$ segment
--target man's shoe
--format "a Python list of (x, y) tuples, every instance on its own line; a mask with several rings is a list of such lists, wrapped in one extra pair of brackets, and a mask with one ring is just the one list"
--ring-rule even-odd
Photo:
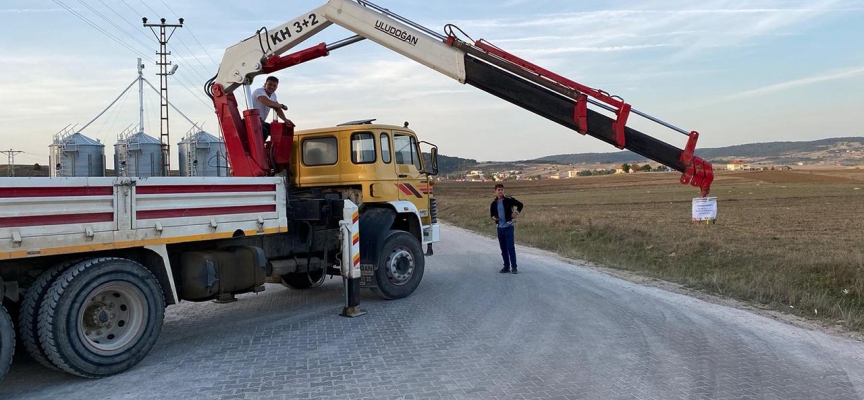
[(511, 272), (509, 267), (505, 267), (503, 268), (498, 272), (501, 273), (509, 273)]
[(513, 267), (512, 270), (512, 272), (510, 273), (514, 274), (518, 274), (517, 267)]

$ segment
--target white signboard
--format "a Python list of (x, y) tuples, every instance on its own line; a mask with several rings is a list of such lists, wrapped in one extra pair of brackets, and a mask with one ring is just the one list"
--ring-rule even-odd
[(717, 214), (717, 197), (701, 197), (692, 199), (692, 221), (695, 223), (699, 223), (712, 224), (716, 222)]

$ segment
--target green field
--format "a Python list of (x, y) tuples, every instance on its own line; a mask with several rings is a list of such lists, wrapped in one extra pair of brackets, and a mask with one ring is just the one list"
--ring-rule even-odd
[[(718, 219), (716, 225), (694, 225), (691, 221), (691, 198), (698, 196), (698, 189), (678, 183), (678, 173), (642, 173), (555, 180), (506, 182), (506, 191), (527, 205), (517, 224), (516, 243), (554, 251), (564, 256), (682, 284), (690, 288), (743, 300), (857, 331), (864, 329), (864, 171), (854, 169), (830, 171), (771, 171), (718, 173), (710, 195), (718, 197)], [(488, 206), (494, 196), (492, 182), (439, 182), (434, 189), (439, 205), (439, 216), (445, 222), (491, 236), (495, 235), (495, 228), (488, 215)]]

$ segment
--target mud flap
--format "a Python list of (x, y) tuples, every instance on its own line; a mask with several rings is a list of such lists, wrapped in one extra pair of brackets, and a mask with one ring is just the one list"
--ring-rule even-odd
[(360, 288), (376, 288), (377, 284), (374, 277), (375, 261), (378, 260), (381, 247), (385, 238), (384, 236), (389, 230), (395, 219), (395, 215), (394, 211), (388, 208), (370, 208), (365, 210), (360, 216), (360, 251), (361, 259), (360, 263), (361, 275)]

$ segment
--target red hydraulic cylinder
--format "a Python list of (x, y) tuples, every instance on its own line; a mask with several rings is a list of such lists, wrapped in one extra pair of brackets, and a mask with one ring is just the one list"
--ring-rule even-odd
[(267, 159), (264, 147), (264, 142), (262, 124), (260, 117), (260, 113), (256, 108), (243, 111), (246, 130), (246, 140), (248, 144), (249, 154), (252, 160), (262, 171), (269, 172), (270, 168), (269, 162)]
[(269, 73), (281, 70), (311, 60), (329, 55), (329, 51), (325, 43), (321, 43), (317, 45), (282, 57), (274, 55), (268, 58), (265, 62), (262, 69), (262, 73)]

